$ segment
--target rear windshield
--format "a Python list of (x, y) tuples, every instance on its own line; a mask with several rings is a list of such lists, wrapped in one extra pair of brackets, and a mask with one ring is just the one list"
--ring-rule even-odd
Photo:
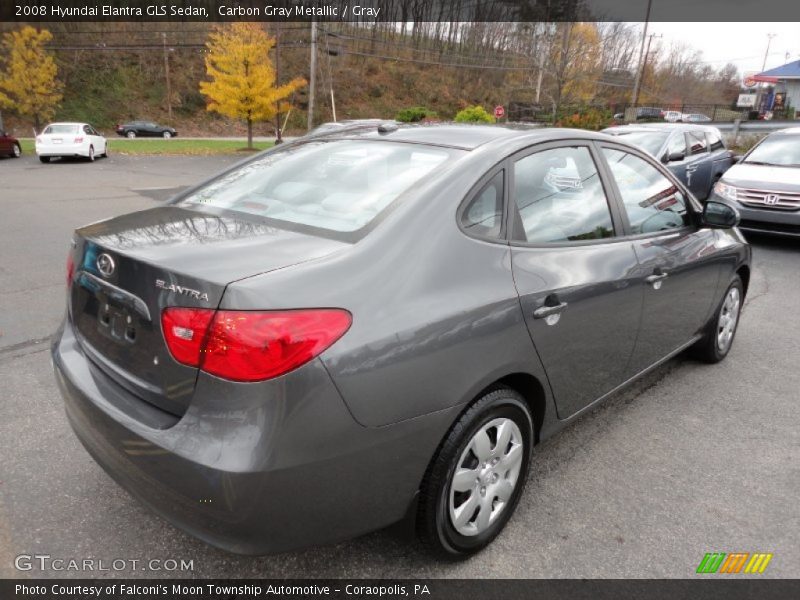
[(338, 140), (306, 143), (266, 154), (220, 177), (182, 200), (182, 204), (201, 205), (244, 212), (285, 222), (339, 232), (354, 232), (368, 225), (399, 196), (432, 171), (463, 151), (393, 142), (357, 140)]
[(78, 125), (50, 125), (44, 130), (43, 134), (70, 134), (78, 132)]
[(643, 149), (653, 155), (656, 155), (668, 137), (668, 132), (652, 132), (636, 131), (634, 132), (627, 132), (616, 134), (622, 137), (628, 142)]
[(789, 166), (796, 167), (800, 166), (800, 135), (787, 135), (780, 134), (768, 137), (755, 147), (743, 162), (746, 163), (757, 163), (780, 166)]

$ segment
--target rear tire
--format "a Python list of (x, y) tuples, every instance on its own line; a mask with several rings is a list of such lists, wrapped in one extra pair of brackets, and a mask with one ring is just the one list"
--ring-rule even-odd
[(136, 138), (136, 132), (130, 130), (125, 133), (125, 134), (128, 139), (132, 139)]
[(19, 158), (21, 155), (21, 148), (18, 144), (14, 144), (12, 148), (12, 155), (10, 155), (14, 158)]
[(165, 131), (162, 135), (164, 139), (170, 139), (172, 136), (171, 132)]
[(51, 157), (47, 156), (40, 156), (39, 159), (41, 163), (49, 163), (51, 159)]
[(94, 147), (92, 146), (90, 146), (89, 152), (88, 159), (90, 162), (94, 162), (95, 160), (95, 154)]
[(516, 392), (507, 388), (500, 388), (489, 392), (477, 400), (452, 426), (432, 459), (421, 485), (417, 514), (417, 532), (424, 546), (435, 555), (446, 560), (461, 560), (481, 550), (495, 539), (513, 514), (527, 478), (533, 438), (532, 418), (524, 399)]
[(726, 357), (732, 346), (737, 328), (744, 298), (744, 292), (741, 278), (736, 274), (730, 283), (717, 310), (707, 326), (703, 337), (691, 348), (690, 353), (694, 358), (711, 364), (720, 362)]

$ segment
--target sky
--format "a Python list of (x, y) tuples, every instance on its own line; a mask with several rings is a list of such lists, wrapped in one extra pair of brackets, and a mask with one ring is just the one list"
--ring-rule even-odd
[(766, 65), (767, 70), (792, 61), (800, 60), (800, 22), (768, 23), (684, 23), (650, 22), (649, 32), (663, 35), (660, 41), (668, 47), (670, 41), (682, 42), (703, 52), (702, 60), (717, 68), (722, 67), (728, 62), (735, 64), (741, 72), (754, 71), (760, 72), (763, 64), (769, 33), (776, 34), (771, 43)]

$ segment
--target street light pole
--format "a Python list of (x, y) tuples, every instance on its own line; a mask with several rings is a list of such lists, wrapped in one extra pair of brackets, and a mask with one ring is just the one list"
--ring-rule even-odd
[(164, 56), (164, 63), (166, 90), (168, 117), (171, 122), (172, 119), (171, 92), (169, 61), (167, 43), (167, 34), (162, 31), (163, 52)]

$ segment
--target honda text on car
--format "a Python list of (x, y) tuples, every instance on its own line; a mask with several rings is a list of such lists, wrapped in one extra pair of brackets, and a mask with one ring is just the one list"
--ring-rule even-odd
[(233, 167), (161, 206), (78, 228), (67, 259), (68, 311), (51, 352), (71, 425), (91, 455), (118, 482), (161, 516), (209, 543), (238, 553), (265, 553), (340, 540), (408, 519), (426, 545), (442, 556), (465, 557), (491, 542), (512, 516), (533, 462), (533, 447), (648, 370), (687, 348), (709, 363), (722, 360), (730, 351), (750, 277), (750, 249), (736, 228), (736, 209), (712, 202), (703, 209), (679, 181), (649, 154), (610, 136), (582, 131), (453, 125), (405, 127), (389, 124), (298, 139)]
[(741, 212), (743, 230), (748, 231), (800, 237), (800, 126), (774, 132), (763, 139), (726, 173), (716, 185), (712, 199), (731, 205)]
[(54, 158), (79, 157), (94, 161), (97, 156), (108, 157), (108, 146), (106, 138), (89, 124), (85, 123), (53, 123), (45, 127), (35, 140), (35, 150), (41, 162), (48, 163)]
[(733, 153), (726, 147), (719, 130), (714, 127), (698, 125), (667, 124), (615, 126), (607, 128), (602, 132), (616, 136), (621, 136), (626, 141), (641, 147), (663, 162), (672, 173), (681, 180), (698, 199), (704, 200), (709, 196), (714, 185), (720, 178), (734, 163)]

